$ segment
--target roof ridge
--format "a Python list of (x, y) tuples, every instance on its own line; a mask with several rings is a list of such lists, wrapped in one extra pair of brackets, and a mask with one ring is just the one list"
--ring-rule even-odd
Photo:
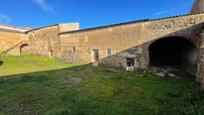
[(0, 24), (0, 28), (3, 27), (5, 27), (15, 29), (27, 30), (31, 30), (33, 28), (29, 27), (25, 27), (15, 26), (4, 24)]
[(180, 17), (187, 16), (196, 15), (204, 13), (204, 12), (200, 12), (198, 13), (188, 14), (184, 14), (172, 16), (170, 16), (162, 18), (154, 18), (138, 20), (133, 21), (125, 22), (114, 24), (107, 25), (95, 27), (89, 28), (79, 30), (64, 32), (58, 34), (63, 34), (72, 33), (85, 31), (97, 29), (108, 27), (122, 25), (136, 23), (150, 21), (155, 21), (159, 20), (168, 19)]

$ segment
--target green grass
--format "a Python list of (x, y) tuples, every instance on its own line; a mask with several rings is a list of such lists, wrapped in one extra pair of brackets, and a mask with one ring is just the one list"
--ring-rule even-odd
[(1, 66), (0, 67), (0, 76), (13, 75), (25, 73), (29, 73), (34, 72), (44, 71), (56, 69), (66, 68), (74, 65), (69, 65), (55, 59), (48, 58), (44, 57), (39, 58), (38, 56), (26, 55), (23, 56), (2, 56), (0, 59), (2, 61), (6, 64), (4, 64)]
[[(0, 81), (0, 114), (38, 114), (69, 115), (144, 115), (204, 115), (204, 90), (201, 89), (199, 85), (189, 78), (183, 78), (179, 79), (171, 78), (164, 78), (149, 74), (140, 74), (132, 72), (127, 72), (119, 70), (113, 70), (105, 68), (95, 68), (87, 65), (75, 66), (63, 63), (54, 59), (44, 58), (33, 56), (20, 56), (16, 57), (4, 57), (0, 59), (4, 61), (4, 65), (0, 69), (0, 74), (2, 74), (2, 70), (5, 72), (4, 75), (11, 75), (21, 73), (26, 73), (21, 75), (9, 77), (2, 77)], [(19, 71), (12, 72), (17, 69)], [(43, 72), (37, 72), (42, 70), (43, 68)], [(22, 70), (18, 68), (25, 68)]]

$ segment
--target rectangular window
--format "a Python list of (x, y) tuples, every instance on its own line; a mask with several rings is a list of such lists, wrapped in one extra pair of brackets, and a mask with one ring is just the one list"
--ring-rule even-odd
[(106, 53), (107, 56), (111, 56), (112, 54), (112, 50), (111, 49), (107, 49), (106, 52)]
[(93, 62), (98, 61), (99, 61), (99, 50), (97, 49), (93, 49), (92, 52), (92, 60)]
[(134, 67), (134, 59), (130, 58), (128, 58), (126, 59), (127, 63), (127, 67)]

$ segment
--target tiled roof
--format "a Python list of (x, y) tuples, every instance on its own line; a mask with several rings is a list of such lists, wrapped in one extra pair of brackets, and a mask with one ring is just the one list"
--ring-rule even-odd
[(34, 28), (28, 27), (20, 27), (8, 25), (4, 24), (0, 24), (0, 29), (3, 30), (10, 31), (8, 30), (12, 31), (21, 32), (25, 32), (33, 29)]

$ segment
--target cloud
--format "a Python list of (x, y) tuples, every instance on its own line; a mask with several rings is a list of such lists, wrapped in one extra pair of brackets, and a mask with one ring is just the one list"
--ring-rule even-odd
[(45, 11), (50, 12), (54, 14), (56, 14), (52, 6), (47, 3), (46, 0), (35, 0), (36, 3)]
[(156, 16), (166, 14), (170, 12), (167, 10), (162, 10), (164, 11), (160, 11), (153, 14), (156, 15)]
[(4, 23), (8, 23), (12, 22), (12, 21), (11, 17), (8, 16), (4, 14), (0, 14), (0, 22)]

